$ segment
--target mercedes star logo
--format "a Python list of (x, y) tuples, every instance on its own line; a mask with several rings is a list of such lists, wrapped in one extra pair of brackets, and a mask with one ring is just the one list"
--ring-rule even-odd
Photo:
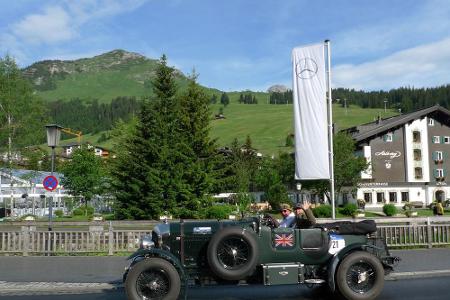
[(302, 58), (296, 65), (296, 74), (299, 78), (304, 79), (309, 79), (313, 77), (317, 74), (318, 68), (317, 63), (311, 58)]

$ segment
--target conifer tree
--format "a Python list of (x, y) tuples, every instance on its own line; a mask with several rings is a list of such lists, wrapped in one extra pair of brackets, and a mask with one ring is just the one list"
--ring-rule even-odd
[(172, 186), (170, 175), (173, 170), (172, 161), (172, 144), (177, 131), (178, 106), (175, 99), (176, 87), (173, 75), (173, 69), (167, 66), (167, 58), (163, 55), (158, 66), (156, 78), (153, 84), (154, 98), (144, 100), (136, 127), (129, 135), (125, 134), (123, 138), (125, 143), (113, 168), (112, 172), (115, 179), (113, 183), (117, 202), (116, 213), (117, 217), (122, 218), (142, 219), (157, 218), (175, 206), (174, 191), (166, 188)]

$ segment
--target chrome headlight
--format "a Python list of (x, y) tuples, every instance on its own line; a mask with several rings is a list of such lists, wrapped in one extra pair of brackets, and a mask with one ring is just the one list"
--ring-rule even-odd
[(152, 239), (151, 236), (144, 236), (140, 241), (140, 248), (143, 249), (147, 249), (152, 248), (156, 245), (155, 244)]

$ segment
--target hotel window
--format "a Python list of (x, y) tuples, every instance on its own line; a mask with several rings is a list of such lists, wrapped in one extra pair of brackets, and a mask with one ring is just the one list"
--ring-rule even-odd
[(433, 136), (432, 141), (432, 143), (439, 144), (440, 142), (440, 137), (438, 136)]
[(404, 202), (409, 202), (409, 192), (401, 192), (401, 201)]
[(393, 203), (397, 202), (397, 192), (389, 192), (389, 202)]
[(437, 151), (433, 152), (433, 159), (435, 162), (442, 161), (443, 159), (443, 152), (441, 151)]
[(392, 142), (393, 140), (393, 133), (388, 133), (386, 134), (385, 134), (383, 138), (385, 142)]
[(435, 169), (435, 177), (438, 178), (443, 178), (445, 176), (444, 171), (443, 169)]
[(434, 119), (430, 118), (428, 120), (428, 125), (430, 126), (434, 126)]
[(446, 144), (450, 144), (450, 137), (449, 136), (445, 136), (444, 139), (444, 143)]
[(377, 203), (384, 203), (385, 198), (384, 194), (385, 196), (384, 192), (377, 192)]
[(422, 168), (420, 167), (416, 167), (415, 170), (415, 179), (422, 179), (423, 175), (422, 174)]
[(422, 160), (421, 151), (420, 149), (414, 149), (413, 153), (414, 157), (415, 162), (416, 161), (420, 161)]
[(415, 143), (419, 143), (421, 142), (421, 138), (420, 131), (413, 131), (413, 142)]
[(364, 199), (366, 203), (371, 203), (372, 201), (372, 193), (364, 193)]

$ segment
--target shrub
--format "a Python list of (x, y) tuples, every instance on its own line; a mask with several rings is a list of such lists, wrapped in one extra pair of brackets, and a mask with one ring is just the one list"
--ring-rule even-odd
[(386, 215), (387, 216), (393, 216), (397, 213), (397, 209), (394, 204), (385, 204), (383, 207), (383, 211)]
[(64, 214), (62, 210), (55, 210), (54, 214), (58, 217), (61, 218), (63, 215)]
[(354, 216), (356, 213), (358, 209), (357, 205), (352, 203), (348, 203), (340, 210), (343, 215), (350, 216)]
[(73, 210), (72, 214), (75, 216), (80, 216), (84, 215), (84, 211), (80, 208), (77, 208)]
[[(82, 206), (73, 210), (72, 214), (75, 216), (84, 216), (86, 215), (92, 217), (94, 213), (94, 208), (91, 206)], [(87, 210), (87, 214), (86, 212)]]
[(206, 217), (210, 219), (227, 219), (230, 214), (234, 211), (235, 207), (230, 205), (215, 205), (206, 209)]
[(321, 205), (312, 209), (313, 211), (314, 216), (320, 218), (330, 218), (332, 215), (332, 207), (329, 205)]

